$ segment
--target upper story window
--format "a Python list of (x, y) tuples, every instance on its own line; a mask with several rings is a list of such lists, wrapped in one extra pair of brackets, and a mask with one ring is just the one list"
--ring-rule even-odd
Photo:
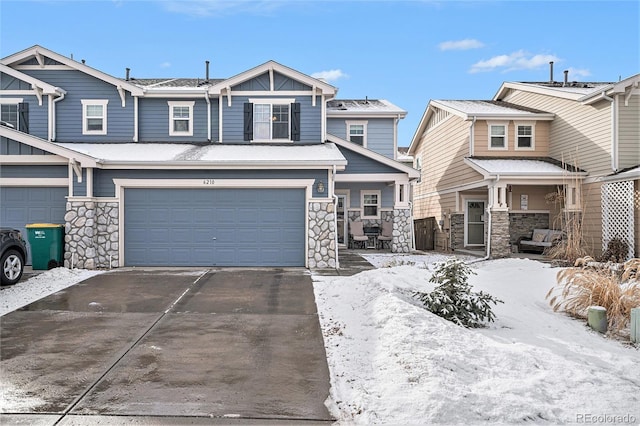
[(508, 147), (507, 129), (507, 125), (502, 123), (498, 124), (489, 124), (489, 149), (500, 150), (506, 150)]
[(422, 163), (421, 158), (419, 155), (415, 160), (415, 164), (414, 168), (420, 172), (420, 174), (416, 183), (420, 183), (421, 182), (422, 172)]
[(169, 136), (193, 136), (193, 109), (195, 102), (193, 101), (168, 101), (169, 109)]
[(362, 219), (376, 219), (380, 218), (380, 201), (381, 195), (380, 191), (362, 191)]
[(352, 142), (361, 146), (366, 147), (367, 143), (367, 121), (346, 121), (347, 133), (347, 139)]
[(516, 149), (531, 149), (531, 150), (535, 148), (534, 139), (534, 126), (530, 124), (516, 124)]
[(280, 142), (300, 140), (300, 103), (295, 103), (295, 99), (250, 99), (250, 102), (245, 104), (244, 111), (244, 140), (248, 141), (263, 142)]
[(107, 108), (108, 100), (91, 100), (81, 100), (83, 111), (83, 125), (82, 133), (85, 135), (107, 135)]

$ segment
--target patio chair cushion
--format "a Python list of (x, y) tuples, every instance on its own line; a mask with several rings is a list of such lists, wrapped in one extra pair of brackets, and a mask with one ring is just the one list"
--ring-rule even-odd
[(534, 230), (532, 238), (533, 243), (534, 242), (541, 242), (545, 241), (548, 235), (548, 234), (547, 230)]
[(361, 221), (353, 221), (351, 222), (350, 223), (350, 233), (352, 234), (352, 238), (356, 241), (367, 241), (368, 237), (364, 234), (363, 225)]

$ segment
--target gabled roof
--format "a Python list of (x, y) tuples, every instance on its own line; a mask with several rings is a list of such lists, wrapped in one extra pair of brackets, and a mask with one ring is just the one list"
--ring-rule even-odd
[(484, 176), (484, 178), (504, 178), (508, 177), (532, 178), (564, 177), (571, 176), (585, 176), (586, 172), (548, 157), (538, 157), (534, 158), (518, 157), (468, 157), (464, 159), (465, 163)]
[(528, 82), (504, 82), (494, 97), (494, 101), (504, 98), (510, 90), (517, 90), (541, 94), (575, 101), (587, 104), (603, 98), (603, 97), (621, 93), (630, 93), (633, 89), (637, 89), (640, 84), (640, 74), (637, 74), (618, 82)]
[(44, 57), (50, 58), (71, 68), (92, 76), (120, 88), (130, 92), (135, 95), (143, 95), (142, 89), (124, 80), (117, 78), (57, 53), (38, 45), (35, 45), (22, 51), (6, 57), (0, 60), (0, 63), (10, 67), (18, 65), (28, 59), (32, 58), (36, 58), (41, 67), (44, 67)]
[(366, 116), (387, 116), (397, 118), (397, 117), (404, 118), (407, 112), (388, 101), (383, 99), (348, 99), (340, 100), (339, 99), (327, 101), (327, 117), (347, 116), (351, 117)]
[(375, 152), (353, 143), (330, 134), (327, 134), (327, 140), (329, 141), (366, 157), (395, 169), (403, 173), (406, 173), (410, 179), (416, 179), (420, 177), (420, 172), (413, 168)]
[(430, 119), (438, 109), (443, 110), (460, 117), (464, 120), (472, 120), (478, 118), (484, 120), (514, 120), (518, 119), (523, 120), (553, 120), (554, 114), (502, 101), (492, 100), (430, 100), (410, 144), (408, 153), (413, 154), (417, 148), (420, 139), (428, 124)]
[(58, 95), (67, 93), (62, 89), (54, 86), (50, 84), (30, 76), (26, 74), (1, 63), (0, 64), (0, 72), (8, 75), (30, 84), (31, 84), (32, 88), (42, 90), (42, 94), (49, 94)]
[(219, 94), (226, 89), (244, 82), (268, 72), (271, 74), (275, 71), (314, 88), (321, 90), (322, 94), (333, 95), (337, 94), (337, 88), (321, 80), (317, 79), (285, 66), (272, 60), (263, 64), (212, 85), (209, 89), (209, 93), (213, 95)]

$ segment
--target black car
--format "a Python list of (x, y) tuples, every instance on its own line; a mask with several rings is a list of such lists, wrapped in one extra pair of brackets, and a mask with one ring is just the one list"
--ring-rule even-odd
[(16, 283), (21, 279), (24, 269), (25, 263), (27, 256), (27, 250), (26, 243), (20, 231), (16, 229), (0, 228), (0, 265), (2, 266), (1, 285), (11, 285)]

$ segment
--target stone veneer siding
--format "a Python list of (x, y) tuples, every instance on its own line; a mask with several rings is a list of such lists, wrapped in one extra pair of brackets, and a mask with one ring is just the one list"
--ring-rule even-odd
[(119, 206), (117, 202), (101, 202), (89, 200), (69, 200), (66, 205), (65, 224), (65, 243), (64, 266), (68, 268), (80, 268), (89, 269), (119, 267)]
[(510, 244), (516, 244), (520, 237), (530, 237), (534, 229), (545, 229), (549, 228), (549, 213), (509, 213), (509, 222)]
[(450, 242), (451, 246), (450, 245), (451, 250), (460, 249), (464, 249), (464, 214), (451, 214), (450, 220), (451, 232), (451, 237), (452, 241)]
[(501, 258), (510, 257), (511, 253), (511, 247), (509, 233), (509, 213), (505, 210), (495, 210), (491, 212), (491, 227), (492, 225), (491, 235), (490, 258)]
[(310, 269), (336, 268), (337, 264), (336, 260), (337, 256), (336, 249), (336, 227), (334, 211), (335, 207), (333, 202), (309, 202), (308, 233), (308, 265)]
[(408, 209), (395, 209), (393, 212), (393, 228), (391, 246), (391, 251), (394, 253), (408, 253), (411, 251), (412, 243), (412, 222), (411, 211)]

